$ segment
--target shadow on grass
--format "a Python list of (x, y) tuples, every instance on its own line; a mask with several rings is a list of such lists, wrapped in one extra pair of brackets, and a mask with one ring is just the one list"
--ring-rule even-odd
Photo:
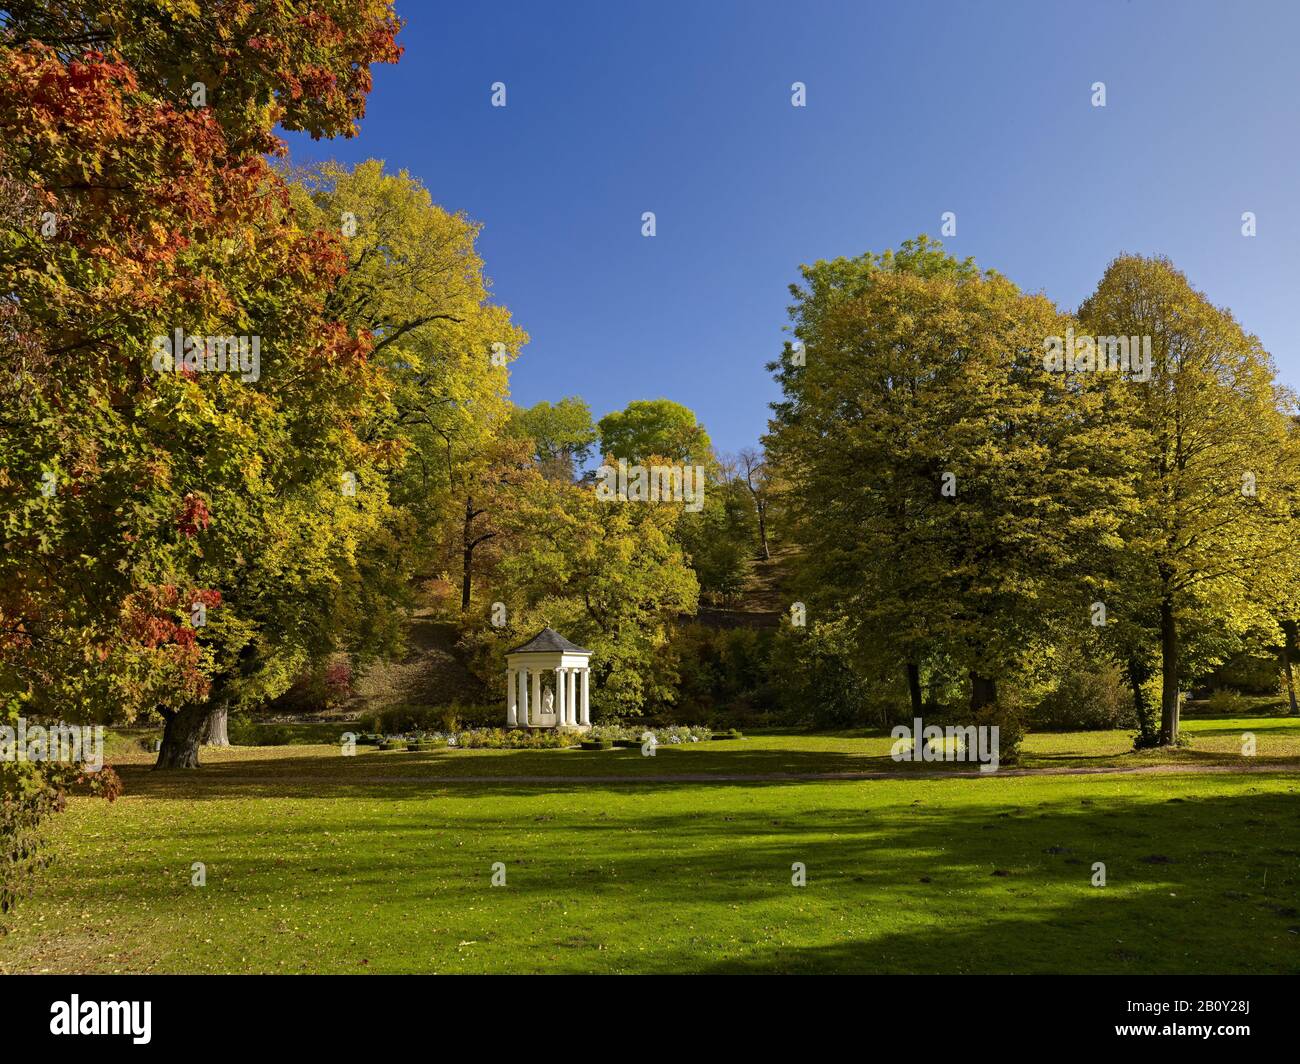
[[(914, 828), (891, 832), (889, 846), (861, 854), (872, 893), (916, 895), (915, 883), (925, 883), (927, 897), (918, 899), (914, 919), (876, 934), (854, 935), (825, 944), (766, 946), (704, 966), (706, 972), (1101, 972), (1300, 973), (1300, 809), (1293, 795), (1244, 795), (1145, 802), (1098, 800), (1090, 809), (1019, 809), (1013, 814), (983, 809), (944, 814), (944, 838), (937, 853), (923, 850), (930, 833), (922, 816)], [(837, 890), (848, 872), (839, 850), (795, 845), (788, 852), (809, 851), (809, 890), (816, 884), (813, 868)], [(1093, 863), (1106, 864), (1107, 887), (1091, 886)]]
[[(332, 900), (341, 881), (406, 913), (394, 936), (412, 934), (431, 920), (451, 938), (497, 943), (510, 971), (602, 970), (622, 964), (644, 971), (785, 972), (1300, 972), (1300, 805), (1295, 794), (1265, 793), (1239, 782), (1233, 795), (1055, 794), (1024, 787), (970, 800), (944, 791), (956, 781), (931, 781), (909, 805), (897, 795), (877, 804), (860, 784), (821, 784), (815, 793), (785, 784), (791, 795), (756, 811), (740, 793), (708, 788), (719, 799), (706, 810), (657, 809), (650, 803), (539, 807), (535, 814), (475, 801), (456, 807), (388, 805), (382, 814), (344, 817), (347, 839), (333, 849), (313, 845), (324, 825), (286, 821), (254, 839), (214, 828), (182, 828), (176, 840), (211, 860), (212, 889), (276, 892), (291, 881), (295, 908), (309, 914)], [(171, 905), (176, 888), (162, 888), (149, 857), (136, 852), (125, 866), (93, 872), (76, 889), (115, 892), (125, 881)], [(550, 788), (484, 784), (469, 791), (475, 798), (548, 793)], [(509, 865), (509, 887), (499, 892), (487, 886), (491, 860)], [(655, 933), (641, 953), (623, 939), (630, 921)], [(791, 863), (806, 865), (807, 887), (791, 886)], [(1106, 863), (1107, 887), (1091, 886), (1094, 862)], [(539, 923), (563, 904), (563, 927)]]
[[(945, 765), (897, 763), (888, 757), (818, 751), (746, 749), (737, 741), (725, 751), (684, 752), (661, 748), (655, 757), (645, 757), (637, 750), (582, 751), (558, 750), (391, 752), (363, 752), (352, 758), (339, 755), (291, 756), (252, 760), (209, 761), (196, 770), (153, 771), (151, 766), (137, 764), (117, 766), (130, 795), (185, 799), (293, 796), (321, 794), (385, 796), (402, 787), (428, 791), (467, 778), (502, 777), (502, 787), (519, 791), (536, 791), (554, 777), (554, 788), (566, 791), (581, 787), (587, 778), (626, 778), (630, 785), (645, 777), (734, 775), (756, 777), (768, 774), (814, 775), (828, 773), (932, 771)], [(509, 777), (533, 777), (542, 782), (512, 782)], [(682, 785), (697, 785), (701, 781), (683, 778)], [(751, 779), (736, 782), (747, 785), (764, 781)], [(959, 769), (973, 766), (952, 763)]]
[[(571, 792), (594, 786), (650, 788), (784, 785), (836, 774), (878, 773), (894, 778), (932, 778), (946, 774), (986, 781), (1014, 777), (1019, 768), (1006, 768), (1002, 773), (980, 774), (974, 764), (958, 762), (895, 762), (887, 755), (864, 755), (830, 751), (746, 750), (737, 744), (725, 753), (676, 751), (662, 748), (655, 757), (643, 757), (638, 750), (585, 751), (529, 750), (504, 751), (366, 752), (354, 757), (312, 755), (209, 762), (196, 770), (154, 771), (150, 765), (117, 765), (128, 795), (183, 800), (286, 797), (397, 797), (436, 792), (520, 793)], [(1227, 758), (1221, 753), (1185, 749), (1167, 753), (1158, 761), (1134, 758), (1130, 767), (1138, 769), (1223, 765), (1227, 771), (1294, 771), (1300, 764), (1299, 758)], [(1034, 755), (1026, 759), (1023, 770), (1086, 769), (1090, 762), (1116, 762), (1114, 757), (1067, 754)]]

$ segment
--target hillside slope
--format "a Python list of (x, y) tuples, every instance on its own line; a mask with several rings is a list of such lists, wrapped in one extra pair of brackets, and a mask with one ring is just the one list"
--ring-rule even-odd
[(794, 600), (794, 594), (787, 588), (790, 569), (795, 552), (788, 548), (774, 551), (770, 560), (757, 560), (752, 562), (744, 591), (733, 604), (725, 608), (700, 606), (697, 619), (700, 624), (715, 628), (776, 628)]
[(432, 609), (418, 609), (412, 616), (408, 633), (408, 651), (401, 661), (375, 663), (359, 676), (355, 686), (359, 710), (375, 710), (402, 705), (424, 706), (481, 703), (490, 698), (489, 693), (461, 660), (455, 648), (456, 632), (453, 625), (435, 620)]

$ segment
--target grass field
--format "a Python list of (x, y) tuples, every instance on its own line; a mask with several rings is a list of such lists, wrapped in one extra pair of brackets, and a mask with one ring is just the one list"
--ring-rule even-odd
[[(1168, 765), (1170, 772), (798, 781), (761, 779), (768, 774), (895, 770), (885, 737), (781, 735), (660, 750), (654, 759), (632, 751), (363, 751), (351, 759), (324, 745), (208, 750), (199, 772), (155, 774), (133, 740), (114, 744), (128, 794), (114, 805), (78, 798), (51, 824), (53, 863), (9, 920), (11, 931), (0, 940), (0, 972), (107, 972), (671, 972), (698, 971), (1058, 972), (1300, 972), (1300, 722), (1278, 717), (1188, 721), (1193, 747), (1166, 754), (1129, 755), (1124, 732), (1029, 736), (1026, 764), (1040, 768)], [(1244, 731), (1257, 735), (1258, 757), (1239, 757)], [(1091, 885), (1094, 861), (1106, 863), (1107, 886)], [(191, 886), (191, 865), (206, 864), (206, 887)], [(791, 885), (793, 863), (806, 865), (807, 886)], [(1244, 767), (1263, 771), (1197, 772), (1199, 766)], [(504, 864), (505, 886), (491, 885), (495, 862)], [(750, 776), (737, 782), (669, 777)]]

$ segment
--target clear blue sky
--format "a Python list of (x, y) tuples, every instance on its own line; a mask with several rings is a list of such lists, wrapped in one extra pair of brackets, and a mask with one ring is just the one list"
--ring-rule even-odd
[[(399, 0), (406, 54), (397, 67), (379, 67), (359, 138), (326, 142), (289, 137), (296, 160), (381, 158), (420, 177), (443, 206), (484, 223), (480, 246), (495, 293), (533, 338), (511, 375), (513, 396), (522, 405), (579, 393), (599, 416), (636, 398), (669, 397), (693, 408), (724, 451), (752, 444), (764, 429), (775, 387), (763, 366), (780, 351), (790, 284), (802, 262), (890, 247), (923, 231), (938, 236), (943, 211), (956, 211), (958, 231), (944, 244), (1073, 310), (1119, 251), (1168, 254), (1215, 303), (1229, 306), (1274, 354), (1285, 382), (1300, 387), (1300, 2), (900, 2), (790, 0), (431, 3)], [(658, 236), (640, 236), (642, 211), (657, 213)], [(508, 107), (490, 107), (490, 85), (506, 83)], [(807, 83), (807, 108), (790, 106), (790, 85)], [(1091, 84), (1106, 82), (1107, 107), (1091, 107)], [(1258, 236), (1242, 237), (1240, 216), (1257, 214)]]

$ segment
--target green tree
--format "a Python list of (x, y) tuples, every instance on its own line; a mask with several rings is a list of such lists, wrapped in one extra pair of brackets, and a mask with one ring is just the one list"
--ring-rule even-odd
[(673, 699), (676, 679), (664, 650), (677, 617), (696, 613), (699, 587), (674, 533), (681, 509), (675, 505), (600, 501), (592, 487), (538, 478), (533, 489), (520, 495), (504, 518), (513, 547), (494, 573), (493, 597), (507, 605), (509, 625), (499, 630), (481, 622), (468, 624), (465, 636), (485, 683), (496, 684), (504, 667), (504, 652), (548, 624), (593, 652), (593, 708), (608, 716), (635, 716), (651, 705)]
[(891, 659), (905, 670), (914, 712), (921, 711), (921, 671), (927, 659), (959, 661), (969, 676), (973, 710), (996, 701), (998, 680), (1013, 677), (1029, 650), (1046, 638), (1052, 615), (1086, 620), (1088, 575), (1098, 553), (1112, 546), (1124, 493), (1124, 441), (1109, 430), (1117, 383), (1098, 374), (1076, 377), (1045, 370), (1044, 339), (1064, 334), (1070, 321), (1041, 296), (1026, 296), (997, 274), (954, 259), (923, 237), (896, 252), (817, 264), (804, 269), (804, 286), (793, 286), (794, 340), (774, 368), (783, 391), (766, 445), (781, 473), (814, 618), (853, 620), (862, 664)]
[(1214, 307), (1167, 259), (1123, 255), (1110, 264), (1095, 293), (1079, 308), (1081, 323), (1094, 336), (1150, 337), (1152, 362), (1150, 380), (1133, 384), (1129, 422), (1144, 444), (1137, 486), (1139, 509), (1126, 528), (1127, 550), (1142, 553), (1157, 614), (1162, 676), (1160, 742), (1171, 744), (1178, 738), (1181, 680), (1188, 674), (1186, 628), (1196, 616), (1243, 632), (1260, 614), (1258, 582), (1269, 560), (1295, 548), (1289, 536), (1295, 476), (1288, 454), (1286, 399), (1275, 383), (1271, 359), (1256, 337), (1246, 333), (1228, 310)]
[(603, 455), (632, 462), (642, 462), (653, 456), (680, 463), (705, 463), (712, 458), (712, 446), (706, 431), (698, 422), (694, 413), (682, 405), (666, 399), (632, 401), (624, 410), (611, 412), (598, 422)]
[(528, 408), (515, 408), (509, 428), (512, 434), (532, 441), (534, 459), (547, 477), (572, 480), (578, 468), (590, 459), (592, 447), (599, 437), (588, 404), (577, 396), (565, 398), (554, 404), (544, 400)]
[[(1300, 702), (1297, 698), (1297, 666), (1300, 661), (1300, 570), (1296, 567), (1293, 549), (1272, 554), (1266, 565), (1260, 589), (1272, 622), (1270, 643), (1281, 667), (1281, 683), (1286, 695), (1292, 715), (1300, 714)], [(1288, 435), (1287, 468), (1300, 471), (1300, 417), (1291, 415)], [(1295, 544), (1300, 541), (1300, 491), (1296, 491), (1292, 497), (1288, 521), (1289, 529), (1281, 532), (1283, 540)], [(1285, 399), (1293, 398), (1290, 393), (1286, 393)]]
[(733, 598), (744, 590), (757, 540), (755, 516), (748, 491), (729, 463), (722, 463), (705, 490), (702, 508), (697, 512), (684, 512), (678, 522), (676, 534), (687, 553), (700, 585), (701, 593), (708, 599), (718, 603)]

